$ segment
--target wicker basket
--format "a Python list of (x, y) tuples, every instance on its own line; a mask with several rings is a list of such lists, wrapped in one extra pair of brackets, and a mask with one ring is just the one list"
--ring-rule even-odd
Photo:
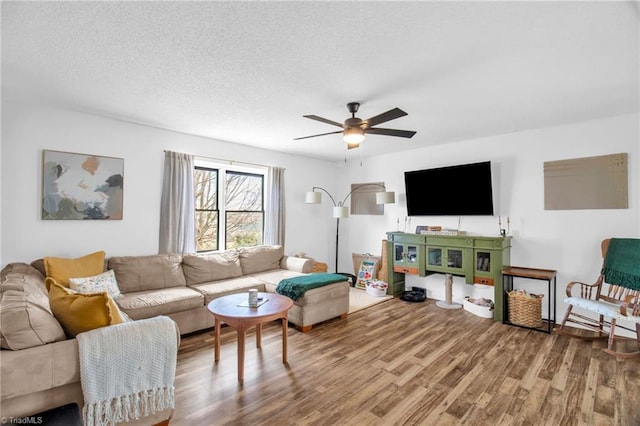
[(525, 295), (515, 292), (508, 292), (508, 304), (509, 322), (513, 324), (529, 327), (539, 328), (543, 325), (542, 320), (542, 301), (543, 295), (535, 295), (533, 294)]
[(322, 272), (327, 272), (328, 268), (328, 266), (327, 264), (322, 262), (318, 262), (314, 261), (313, 264), (312, 271), (313, 273)]

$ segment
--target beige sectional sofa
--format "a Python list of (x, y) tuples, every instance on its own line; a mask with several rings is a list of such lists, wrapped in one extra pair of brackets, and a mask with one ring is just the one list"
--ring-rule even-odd
[[(214, 317), (207, 309), (208, 303), (218, 297), (255, 288), (262, 292), (274, 292), (279, 282), (284, 279), (307, 274), (312, 271), (313, 263), (312, 259), (285, 256), (283, 246), (258, 246), (208, 254), (192, 255), (181, 255), (177, 254), (127, 257), (110, 257), (107, 262), (107, 268), (115, 271), (117, 282), (123, 296), (116, 300), (119, 306), (133, 320), (159, 315), (167, 315), (177, 323), (182, 335), (214, 326)], [(307, 331), (315, 324), (332, 318), (346, 315), (349, 307), (349, 286), (346, 281), (311, 290), (295, 302), (289, 313), (289, 320), (300, 330)]]
[[(119, 308), (133, 321), (163, 315), (174, 319), (181, 335), (213, 327), (215, 321), (206, 306), (212, 300), (223, 295), (247, 291), (252, 287), (264, 292), (274, 292), (280, 280), (310, 273), (314, 262), (309, 259), (285, 256), (282, 246), (260, 246), (207, 254), (191, 255), (169, 254), (164, 255), (111, 257), (105, 260), (105, 267), (114, 271), (121, 296), (115, 300)], [(2, 343), (0, 355), (0, 372), (1, 390), (0, 413), (5, 417), (17, 417), (30, 415), (72, 402), (83, 403), (79, 370), (78, 347), (76, 338), (67, 338), (48, 308), (44, 283), (44, 261), (40, 259), (29, 264), (17, 263), (7, 265), (0, 275), (0, 300)], [(295, 302), (289, 313), (289, 319), (299, 330), (307, 331), (315, 324), (336, 317), (346, 317), (349, 306), (349, 283), (345, 281), (310, 290)], [(153, 417), (143, 419), (139, 424), (154, 424), (170, 417), (171, 412), (162, 412)]]

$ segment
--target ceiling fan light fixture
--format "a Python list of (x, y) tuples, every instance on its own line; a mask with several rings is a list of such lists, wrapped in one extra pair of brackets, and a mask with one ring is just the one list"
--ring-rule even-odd
[(344, 130), (344, 134), (343, 138), (344, 142), (350, 145), (358, 145), (363, 142), (365, 138), (364, 134), (364, 130), (360, 127), (351, 127)]
[(397, 107), (364, 120), (355, 116), (360, 106), (359, 102), (351, 102), (346, 105), (351, 115), (342, 123), (328, 119), (315, 115), (303, 115), (303, 117), (335, 126), (340, 128), (340, 130), (330, 132), (295, 138), (293, 140), (302, 140), (315, 137), (343, 133), (343, 140), (347, 145), (348, 149), (356, 148), (365, 140), (365, 133), (406, 138), (412, 138), (417, 132), (404, 130), (374, 127), (376, 126), (398, 118), (406, 116), (406, 112)]

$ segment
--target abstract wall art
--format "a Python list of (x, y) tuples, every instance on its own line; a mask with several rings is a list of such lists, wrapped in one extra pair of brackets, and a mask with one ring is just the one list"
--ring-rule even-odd
[(121, 220), (123, 216), (123, 194), (124, 160), (120, 158), (47, 150), (43, 150), (42, 220)]

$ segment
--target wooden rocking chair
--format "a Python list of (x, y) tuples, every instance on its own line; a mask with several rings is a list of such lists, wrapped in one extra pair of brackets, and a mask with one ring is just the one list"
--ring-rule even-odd
[[(617, 275), (615, 271), (611, 273), (605, 272), (605, 267), (616, 260), (607, 257), (608, 254), (615, 255), (614, 250), (608, 251), (613, 239), (604, 239), (601, 244), (603, 264), (600, 274), (595, 283), (590, 284), (574, 281), (567, 284), (565, 303), (569, 304), (558, 332), (564, 334), (583, 339), (603, 339), (608, 338), (608, 347), (603, 351), (618, 358), (628, 358), (640, 356), (640, 292), (637, 282), (630, 282), (628, 277)], [(618, 319), (635, 323), (635, 331), (638, 348), (636, 352), (619, 352), (614, 350), (615, 329), (618, 327), (633, 332), (632, 328), (618, 323)], [(623, 263), (640, 266), (640, 240), (623, 239), (615, 241), (616, 247), (624, 247), (624, 249), (618, 248), (615, 252), (625, 258)], [(587, 337), (570, 331), (571, 327), (564, 327), (568, 323), (575, 323), (586, 327), (596, 333)], [(574, 307), (583, 309), (597, 315), (597, 319), (586, 316), (573, 311)], [(580, 290), (579, 296), (573, 296), (572, 291), (574, 287)], [(638, 251), (629, 249), (637, 246)], [(632, 280), (639, 278), (631, 275)]]

